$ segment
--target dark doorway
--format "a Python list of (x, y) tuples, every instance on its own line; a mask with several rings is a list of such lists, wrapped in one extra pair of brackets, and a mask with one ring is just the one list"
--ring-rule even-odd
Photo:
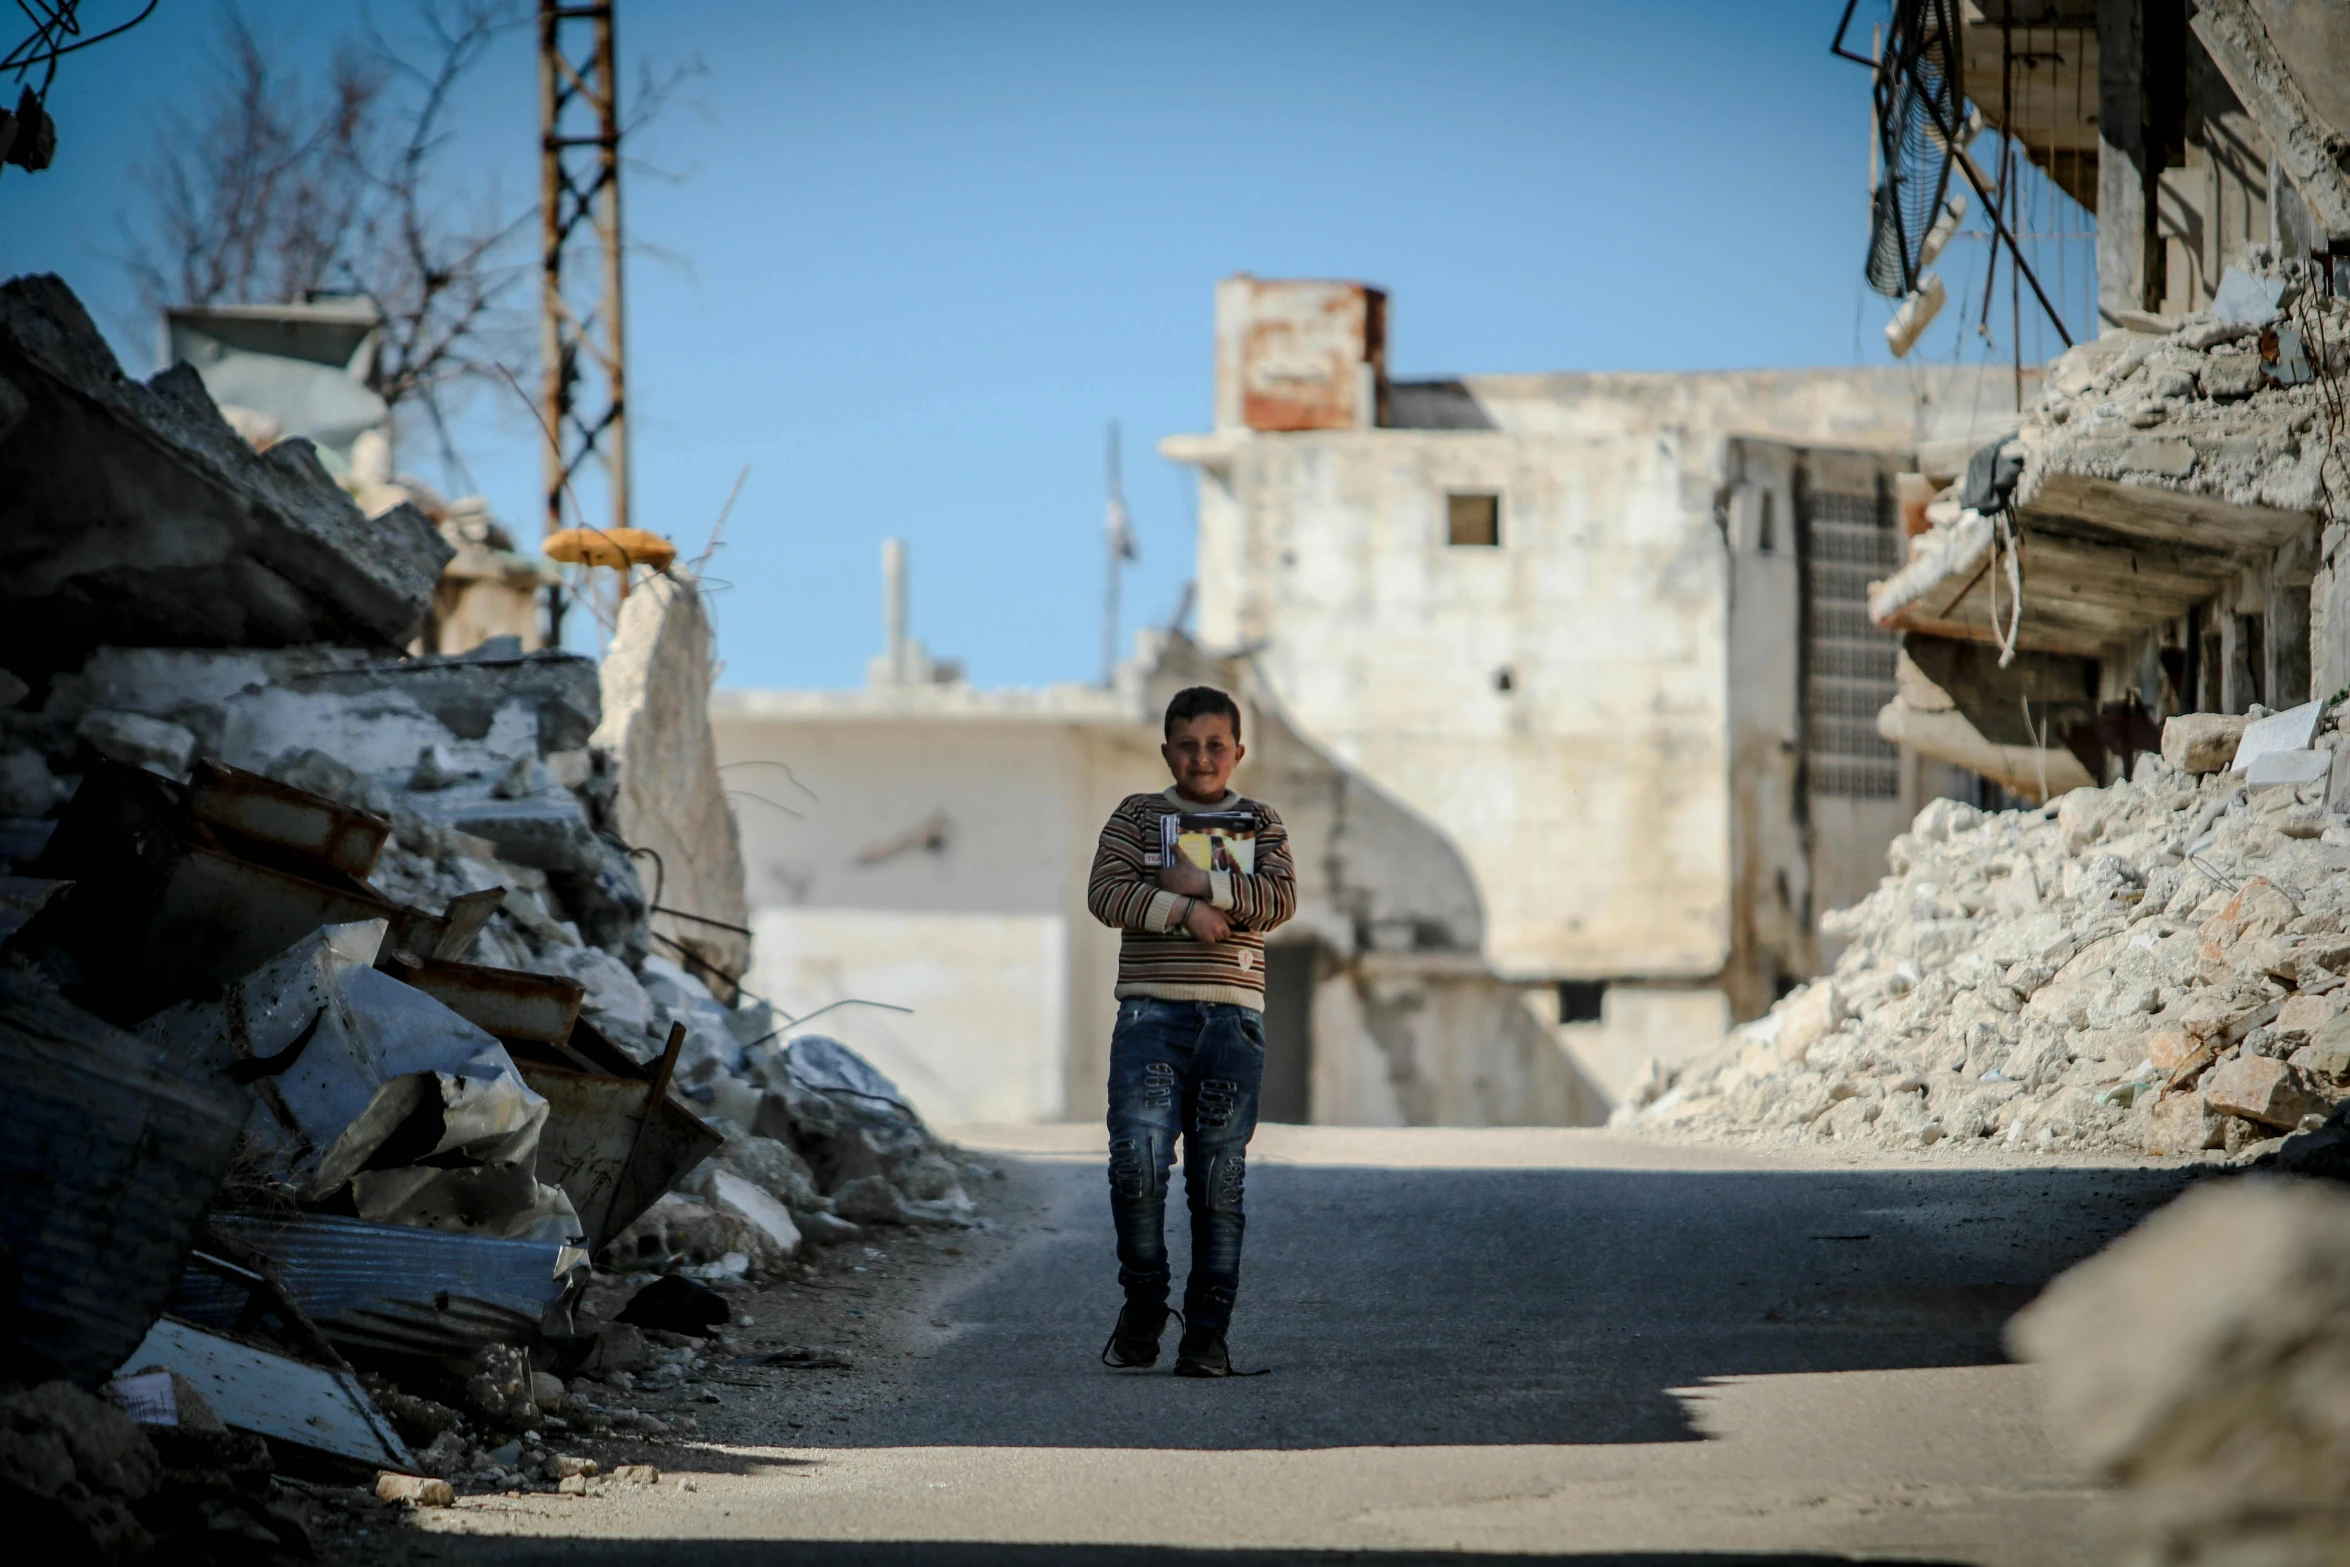
[(1260, 1107), (1261, 1121), (1303, 1124), (1309, 1122), (1312, 1055), (1312, 1002), (1318, 974), (1318, 949), (1312, 941), (1267, 946), (1266, 953), (1266, 1001), (1264, 1019), (1267, 1048)]

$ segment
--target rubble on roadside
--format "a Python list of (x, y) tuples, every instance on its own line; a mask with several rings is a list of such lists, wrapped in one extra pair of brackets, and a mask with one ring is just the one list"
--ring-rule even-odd
[(836, 1040), (803, 1034), (740, 986), (749, 956), (738, 848), (704, 721), (713, 646), (690, 576), (644, 574), (608, 665), (498, 637), (454, 655), (407, 656), (448, 548), (410, 507), (363, 515), (295, 439), (252, 451), (180, 366), (144, 386), (124, 378), (62, 283), (26, 278), (0, 287), (0, 518), (37, 549), (16, 586), (50, 597), (0, 622), (0, 1089), (0, 1229), (11, 1287), (0, 1369), (0, 1493), (77, 1533), (94, 1560), (134, 1556), (206, 1517), (253, 1558), (305, 1551), (270, 1445), (385, 1475), (384, 1497), (429, 1506), (472, 1488), (608, 1489), (652, 1474), (559, 1451), (571, 1437), (690, 1437), (692, 1416), (646, 1412), (632, 1395), (697, 1377), (729, 1308), (713, 1286), (800, 1276), (805, 1252), (890, 1225), (973, 1223), (966, 1168), (888, 1081)]
[(2350, 1398), (2350, 1200), (2335, 1186), (2254, 1177), (2205, 1186), (2181, 1198), (2097, 1255), (2060, 1276), (2008, 1326), (2010, 1349), (2044, 1368), (2051, 1427), (2099, 1477), (2127, 1488), (2133, 1505), (2117, 1515), (2132, 1538), (2113, 1542), (2135, 1559), (2180, 1564), (2260, 1562), (2278, 1567), (2318, 1567), (2339, 1561), (2350, 1512), (2341, 1479), (2350, 1451), (2341, 1412)]
[(2328, 807), (2342, 714), (2315, 705), (2246, 721), (2192, 714), (2169, 721), (2162, 756), (2140, 756), (2130, 782), (2070, 792), (2043, 809), (1987, 814), (1955, 800), (1932, 801), (1887, 851), (1892, 872), (1861, 904), (1823, 916), (1822, 931), (1847, 944), (1832, 973), (1804, 986), (1676, 1075), (1652, 1074), (1646, 1101), (1618, 1112), (1618, 1124), (1682, 1136), (1966, 1150), (2094, 1151), (2249, 1161), (2287, 1150), (2287, 1134), (2312, 1133), (2350, 1093), (2350, 820)]

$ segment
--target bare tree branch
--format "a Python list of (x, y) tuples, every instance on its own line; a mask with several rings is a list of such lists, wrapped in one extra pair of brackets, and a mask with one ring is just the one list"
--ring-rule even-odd
[(318, 83), (283, 67), (236, 8), (225, 12), (212, 89), (197, 114), (171, 116), (158, 158), (140, 174), (146, 216), (124, 259), (145, 308), (296, 301), (320, 291), (371, 297), (385, 319), (374, 384), (400, 422), (420, 414), (452, 472), (464, 469), (449, 435), (456, 396), (502, 361), (530, 362), (532, 337), (513, 300), (530, 273), (520, 244), (532, 214), (468, 191), (441, 168), (455, 100), (492, 47), (529, 15), (524, 0), (411, 0), (406, 38), (395, 40), (368, 18), (357, 36), (340, 45)]
[[(296, 301), (320, 291), (361, 294), (373, 299), (385, 322), (373, 381), (400, 427), (427, 433), (452, 476), (465, 472), (451, 432), (466, 395), (481, 383), (532, 366), (538, 350), (532, 294), (538, 259), (527, 241), (536, 206), (515, 207), (447, 169), (453, 116), (471, 78), (501, 39), (529, 21), (530, 0), (396, 0), (397, 24), (388, 33), (368, 11), (316, 81), (284, 66), (233, 5), (225, 12), (210, 90), (195, 114), (170, 117), (157, 159), (140, 173), (143, 215), (123, 259), (145, 308)], [(625, 132), (645, 128), (704, 67), (692, 61), (664, 72), (642, 69)]]

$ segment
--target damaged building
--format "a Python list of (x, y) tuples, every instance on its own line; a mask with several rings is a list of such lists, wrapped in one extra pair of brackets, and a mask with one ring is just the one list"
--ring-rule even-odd
[[(2014, 432), (1904, 481), (1919, 498), (1898, 565), (1868, 586), (1869, 619), (1901, 642), (1897, 690), (1876, 725), (1908, 753), (1968, 768), (2041, 809), (1983, 813), (1955, 800), (1928, 805), (1888, 849), (1889, 876), (1824, 923), (1847, 946), (1826, 974), (1677, 1074), (1658, 1074), (1623, 1119), (1688, 1134), (1967, 1147), (2084, 1148), (2338, 1171), (2336, 1111), (2350, 1099), (2342, 906), (2350, 840), (2343, 700), (2350, 695), (2350, 616), (2339, 557), (2350, 456), (2350, 270), (2350, 163), (2340, 131), (2350, 24), (2325, 7), (2203, 0), (2189, 8), (2121, 3), (2008, 17), (1976, 6), (1958, 12), (1969, 93), (1980, 91), (1982, 57), (2044, 72), (2091, 61), (2098, 90), (2064, 119), (2044, 83), (2015, 142), (2099, 207), (2100, 335), (2057, 356)], [(1952, 13), (1925, 5), (1900, 12), (1936, 48)], [(1896, 35), (1881, 71), (1912, 69)]]
[[(2123, 777), (2171, 713), (2289, 708), (2350, 684), (2350, 628), (2331, 561), (2340, 495), (2339, 300), (2350, 280), (2350, 190), (2339, 152), (2350, 107), (2350, 32), (2334, 7), (2239, 0), (2167, 5), (2114, 0), (2067, 7), (1963, 5), (1952, 16), (1967, 98), (1978, 116), (2097, 216), (2098, 335), (2056, 358), (2011, 440), (1918, 476), (1931, 501), (1911, 515), (1900, 566), (1870, 590), (1872, 620), (1903, 637), (1900, 690), (1878, 723), (1903, 748), (1976, 771), (2031, 800)], [(1926, 36), (1913, 52), (1935, 57), (1942, 7), (1903, 7), (1898, 26)]]
[[(182, 313), (171, 324), (183, 358), (144, 383), (125, 375), (69, 288), (52, 276), (0, 283), (0, 531), (13, 550), (0, 624), (0, 1073), (12, 1110), (0, 1128), (1, 1356), (11, 1511), (107, 1560), (154, 1548), (191, 1561), (205, 1529), (305, 1556), (302, 1518), (269, 1478), (281, 1458), (373, 1479), (385, 1500), (443, 1500), (455, 1489), (579, 1488), (597, 1467), (545, 1437), (680, 1430), (630, 1396), (633, 1371), (674, 1388), (729, 1316), (724, 1292), (877, 1225), (968, 1223), (963, 1166), (882, 1073), (741, 987), (751, 958), (737, 842), (707, 722), (714, 645), (699, 586), (687, 571), (641, 571), (603, 663), (506, 635), (423, 635), (465, 553), (408, 488), (368, 492), (370, 405), (349, 372), (368, 323), (348, 309)], [(215, 388), (279, 409), (227, 417)]]

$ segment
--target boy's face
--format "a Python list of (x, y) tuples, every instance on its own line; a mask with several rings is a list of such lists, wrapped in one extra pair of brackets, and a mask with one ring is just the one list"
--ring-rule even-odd
[(1174, 721), (1162, 746), (1162, 755), (1182, 795), (1208, 804), (1222, 799), (1231, 775), (1245, 755), (1245, 749), (1233, 735), (1231, 720), (1223, 714), (1206, 714)]

